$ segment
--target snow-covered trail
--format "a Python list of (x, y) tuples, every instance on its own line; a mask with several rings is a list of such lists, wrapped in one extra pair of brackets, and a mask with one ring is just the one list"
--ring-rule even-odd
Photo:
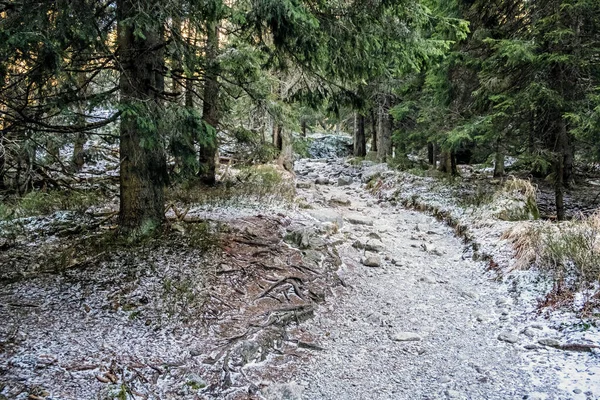
[[(339, 241), (338, 250), (343, 262), (340, 275), (350, 289), (328, 303), (314, 320), (306, 322), (303, 327), (324, 349), (316, 353), (309, 363), (302, 365), (295, 379), (305, 399), (432, 399), (445, 398), (492, 399), (526, 399), (599, 398), (596, 381), (600, 369), (573, 358), (591, 356), (558, 351), (542, 344), (561, 335), (530, 314), (530, 308), (511, 295), (509, 287), (494, 280), (494, 274), (485, 272), (485, 267), (464, 253), (465, 247), (449, 228), (429, 216), (377, 201), (357, 182), (341, 186), (336, 184), (340, 170), (324, 162), (302, 161), (298, 165), (299, 196), (313, 206), (307, 212), (320, 221), (344, 221), (336, 237)], [(571, 371), (572, 365), (580, 365), (581, 371)], [(332, 184), (311, 184), (327, 182), (325, 178), (336, 181)]]

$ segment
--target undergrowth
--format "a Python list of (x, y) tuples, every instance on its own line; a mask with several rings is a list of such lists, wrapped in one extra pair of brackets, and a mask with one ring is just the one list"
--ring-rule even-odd
[(294, 182), (289, 179), (284, 179), (281, 172), (274, 165), (258, 165), (260, 166), (243, 167), (234, 176), (214, 187), (206, 187), (193, 180), (168, 188), (166, 198), (170, 201), (180, 202), (184, 204), (208, 205), (217, 206), (236, 205), (248, 200), (254, 200), (262, 202), (279, 201), (283, 200), (291, 202), (295, 194)]
[(515, 262), (512, 268), (526, 268), (534, 266), (550, 275), (555, 283), (553, 289), (544, 305), (564, 302), (560, 299), (570, 299), (571, 294), (578, 292), (583, 294), (583, 311), (590, 312), (600, 305), (600, 211), (590, 216), (556, 224), (548, 222), (542, 222), (535, 224), (519, 224), (508, 231), (502, 236), (513, 244), (515, 251)]
[(83, 212), (92, 206), (100, 204), (104, 198), (98, 191), (84, 191), (66, 190), (54, 191), (33, 191), (19, 198), (11, 198), (3, 200), (0, 204), (0, 220), (25, 217), (44, 215), (60, 210), (69, 211), (76, 211)]

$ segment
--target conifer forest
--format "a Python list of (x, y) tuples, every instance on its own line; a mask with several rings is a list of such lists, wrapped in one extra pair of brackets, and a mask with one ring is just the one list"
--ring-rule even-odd
[(0, 400), (264, 399), (269, 400), (500, 399), (600, 399), (600, 0), (0, 0)]

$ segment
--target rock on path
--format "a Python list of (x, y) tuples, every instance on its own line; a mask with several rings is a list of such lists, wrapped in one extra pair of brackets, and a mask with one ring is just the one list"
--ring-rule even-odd
[[(303, 399), (434, 399), (457, 398), (480, 399), (569, 398), (574, 394), (561, 391), (554, 366), (544, 362), (531, 367), (530, 354), (546, 350), (532, 347), (536, 340), (518, 332), (516, 328), (524, 320), (523, 310), (508, 301), (506, 287), (494, 281), (484, 271), (484, 267), (463, 254), (464, 246), (449, 229), (429, 216), (376, 202), (360, 185), (360, 174), (356, 173), (351, 186), (328, 186), (327, 196), (349, 197), (353, 206), (347, 209), (335, 207), (336, 221), (341, 217), (349, 223), (340, 226), (338, 250), (343, 262), (339, 272), (349, 289), (330, 300), (319, 311), (316, 318), (302, 324), (301, 329), (314, 338), (324, 350), (317, 352), (295, 372), (294, 378), (303, 388)], [(333, 206), (318, 200), (323, 198), (322, 188), (312, 187), (299, 193), (315, 208), (309, 212), (314, 216), (329, 214)], [(337, 172), (331, 165), (303, 161), (298, 168), (309, 167), (321, 176)], [(376, 256), (360, 246), (352, 245), (358, 241), (366, 243), (373, 235), (380, 239), (383, 247)], [(381, 268), (368, 268), (376, 258)], [(436, 248), (436, 255), (423, 250)], [(373, 324), (373, 315), (383, 322)], [(551, 357), (553, 353), (541, 353)]]

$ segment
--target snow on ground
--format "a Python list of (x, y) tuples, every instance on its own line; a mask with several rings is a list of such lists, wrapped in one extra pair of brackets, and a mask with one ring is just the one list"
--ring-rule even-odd
[[(433, 399), (444, 398), (503, 399), (507, 398), (586, 399), (600, 398), (599, 360), (597, 348), (585, 353), (557, 348), (570, 343), (599, 345), (598, 329), (576, 320), (569, 312), (537, 313), (536, 303), (548, 283), (534, 271), (516, 271), (501, 277), (483, 261), (473, 261), (473, 256), (489, 255), (500, 264), (510, 263), (511, 248), (499, 238), (511, 223), (493, 219), (475, 221), (474, 212), (457, 206), (454, 192), (435, 179), (390, 171), (383, 165), (354, 166), (335, 160), (299, 160), (297, 207), (273, 201), (244, 201), (191, 207), (184, 222), (175, 222), (166, 239), (100, 253), (98, 258), (85, 259), (91, 249), (74, 245), (75, 257), (84, 261), (69, 268), (49, 269), (47, 264), (72, 244), (70, 233), (44, 238), (59, 225), (81, 224), (81, 218), (70, 214), (27, 220), (23, 224), (39, 246), (22, 243), (4, 252), (18, 256), (28, 274), (14, 276), (1, 264), (0, 312), (0, 399), (102, 399), (125, 398), (170, 399)], [(405, 209), (400, 204), (427, 205), (464, 226), (479, 248), (464, 243), (447, 225), (424, 213)], [(218, 233), (221, 252), (206, 252), (207, 241)], [(383, 179), (374, 190), (367, 190), (363, 182), (376, 175)], [(16, 259), (9, 268), (20, 268)]]
[[(340, 273), (352, 290), (312, 320), (305, 323), (303, 328), (320, 338), (319, 344), (325, 349), (303, 366), (296, 380), (304, 389), (303, 399), (356, 399), (468, 398), (472, 399), (537, 398), (559, 399), (578, 398), (600, 398), (599, 360), (597, 348), (585, 353), (554, 348), (568, 343), (599, 345), (598, 328), (583, 330), (571, 313), (556, 312), (548, 317), (536, 313), (537, 297), (543, 293), (544, 280), (534, 271), (515, 271), (502, 279), (493, 271), (486, 271), (486, 263), (471, 261), (472, 250), (452, 235), (451, 229), (431, 217), (393, 205), (389, 201), (399, 201), (397, 193), (407, 199), (420, 196), (437, 209), (451, 212), (459, 223), (474, 225), (448, 194), (444, 195), (431, 189), (439, 184), (432, 180), (391, 172), (381, 165), (363, 169), (340, 163), (307, 161), (297, 164), (300, 181), (325, 182), (326, 178), (335, 185), (300, 185), (309, 188), (300, 192), (313, 207), (315, 213), (333, 208), (345, 221), (339, 234), (342, 245), (338, 247), (343, 263)], [(510, 260), (510, 247), (499, 239), (508, 222), (488, 221), (473, 228), (470, 233), (480, 246), (479, 252), (490, 254), (502, 264)], [(365, 191), (359, 181), (374, 170), (383, 178), (377, 198)], [(370, 268), (360, 264), (367, 246), (356, 246), (356, 241), (368, 243), (381, 260), (381, 268)], [(354, 181), (350, 186), (335, 186), (341, 176), (341, 182)], [(371, 221), (365, 225), (355, 224), (366, 219)]]

